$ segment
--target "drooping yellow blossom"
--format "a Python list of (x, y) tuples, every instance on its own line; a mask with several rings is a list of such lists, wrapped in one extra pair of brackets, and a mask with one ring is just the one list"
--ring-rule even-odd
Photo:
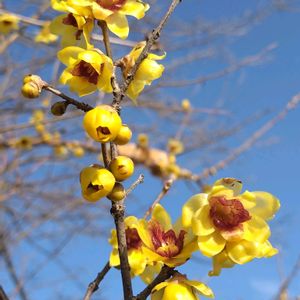
[(57, 17), (51, 22), (50, 28), (51, 32), (62, 37), (61, 42), (62, 47), (75, 46), (84, 47), (88, 49), (93, 48), (93, 46), (90, 42), (90, 36), (93, 30), (94, 24), (94, 20), (91, 18), (87, 18), (83, 16), (75, 14), (69, 13), (68, 14), (64, 14)]
[[(135, 101), (146, 85), (151, 85), (152, 81), (161, 77), (164, 70), (164, 66), (156, 62), (156, 60), (160, 60), (164, 58), (165, 54), (160, 56), (150, 53), (143, 61), (139, 67), (135, 75), (126, 92), (127, 96), (132, 100)], [(139, 42), (136, 46), (131, 52), (122, 59), (122, 63), (123, 75), (126, 78), (145, 46), (147, 42)]]
[[(132, 277), (141, 275), (143, 273), (148, 262), (148, 260), (143, 251), (143, 246), (142, 248), (143, 243), (140, 237), (136, 228), (136, 224), (138, 223), (138, 219), (134, 216), (130, 216), (125, 218), (126, 234), (126, 239), (128, 254), (128, 259), (130, 267), (131, 275)], [(118, 244), (117, 237), (115, 228), (111, 232), (111, 237), (109, 241), (113, 248), (112, 252), (111, 252), (109, 261), (111, 266), (116, 267), (120, 266), (120, 262), (118, 250)]]
[(46, 22), (39, 32), (35, 37), (35, 42), (39, 43), (43, 43), (48, 44), (54, 42), (58, 39), (58, 37), (57, 35), (50, 32), (50, 22)]
[(103, 167), (99, 165), (92, 165), (85, 168), (81, 171), (80, 176), (80, 180), (82, 192), (82, 196), (88, 201), (95, 202), (108, 195), (112, 190), (115, 184), (115, 179), (113, 175), (108, 170)]
[(189, 229), (183, 230), (180, 220), (173, 225), (173, 226), (169, 215), (163, 207), (159, 203), (153, 210), (151, 219), (147, 222), (145, 219), (139, 220), (137, 228), (138, 233), (144, 245), (143, 248), (144, 253), (148, 256), (149, 260), (155, 262), (161, 262), (171, 267), (174, 267), (182, 264), (189, 259), (192, 254), (197, 248), (196, 239)]
[(19, 19), (17, 16), (9, 14), (3, 14), (1, 15), (0, 16), (0, 33), (5, 34), (7, 34), (15, 30), (18, 30), (19, 26)]
[(91, 138), (98, 142), (105, 143), (111, 141), (115, 139), (122, 125), (122, 121), (120, 117), (116, 111), (112, 107), (108, 105), (101, 105), (91, 110), (86, 113), (83, 119), (83, 126), (85, 130)]
[(198, 246), (203, 255), (213, 258), (214, 269), (209, 275), (217, 275), (220, 271), (222, 267), (230, 267), (234, 264), (243, 264), (248, 262), (255, 258), (265, 257), (269, 257), (277, 253), (268, 240), (270, 234), (270, 230), (266, 221), (272, 218), (280, 206), (279, 201), (276, 197), (266, 192), (252, 192), (246, 191), (242, 194), (240, 194), (242, 187), (241, 181), (231, 178), (224, 178), (215, 182), (210, 191), (206, 194), (199, 194), (195, 195), (188, 200), (183, 207), (182, 214), (182, 223), (187, 228), (192, 228), (193, 233), (198, 237)]
[(174, 138), (170, 138), (168, 142), (168, 150), (170, 153), (175, 155), (180, 154), (184, 151), (184, 147), (183, 143), (179, 140)]
[(185, 275), (178, 273), (172, 278), (155, 286), (151, 294), (151, 300), (193, 300), (197, 300), (200, 298), (197, 296), (204, 296), (210, 298), (214, 298), (214, 295), (211, 289), (206, 285), (204, 283), (192, 280), (188, 280)]
[(113, 67), (112, 60), (101, 52), (99, 49), (92, 49), (88, 50), (78, 47), (67, 47), (58, 52), (58, 59), (68, 67), (61, 73), (60, 82), (63, 84), (69, 84), (71, 92), (76, 92), (81, 97), (92, 93), (99, 89), (104, 92), (108, 93), (112, 92), (111, 79)]

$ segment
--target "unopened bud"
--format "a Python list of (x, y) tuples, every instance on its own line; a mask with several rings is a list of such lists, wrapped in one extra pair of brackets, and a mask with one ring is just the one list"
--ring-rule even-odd
[(51, 113), (56, 116), (62, 116), (66, 111), (68, 104), (67, 105), (66, 101), (61, 101), (54, 103), (51, 107)]
[(119, 201), (124, 199), (126, 192), (124, 186), (120, 183), (116, 183), (112, 191), (107, 197), (109, 199), (113, 201)]
[(22, 87), (21, 91), (23, 96), (31, 99), (36, 98), (40, 96), (41, 90), (38, 85), (34, 82), (32, 81), (28, 81), (30, 82), (26, 82)]

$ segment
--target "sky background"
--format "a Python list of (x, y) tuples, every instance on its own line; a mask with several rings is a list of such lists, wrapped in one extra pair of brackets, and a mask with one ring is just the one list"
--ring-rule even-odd
[[(275, 219), (271, 221), (272, 236), (270, 241), (280, 249), (280, 254), (270, 259), (256, 260), (245, 265), (223, 270), (221, 276), (209, 278), (205, 275), (210, 269), (210, 261), (198, 255), (184, 266), (179, 268), (188, 275), (189, 279), (204, 280), (214, 291), (217, 300), (262, 300), (271, 299), (278, 290), (281, 279), (280, 273), (287, 275), (295, 263), (300, 252), (300, 217), (299, 195), (300, 179), (299, 173), (300, 167), (300, 108), (297, 108), (260, 140), (252, 149), (241, 156), (228, 167), (210, 179), (209, 184), (221, 177), (235, 177), (244, 181), (244, 188), (250, 190), (263, 190), (271, 192), (281, 200), (281, 208)], [(290, 98), (300, 91), (300, 20), (298, 12), (277, 12), (259, 21), (243, 36), (230, 36), (225, 42), (231, 54), (238, 58), (254, 54), (271, 44), (277, 46), (272, 50), (269, 61), (254, 67), (248, 67), (220, 79), (211, 81), (204, 85), (173, 89), (167, 87), (166, 92), (178, 99), (188, 97), (195, 107), (211, 107), (226, 98), (226, 108), (235, 115), (235, 120), (241, 120), (256, 111), (266, 109), (270, 111), (265, 117), (246, 128), (234, 139), (228, 141), (234, 147), (241, 143), (264, 123), (282, 109)], [(42, 268), (38, 276), (34, 277), (27, 287), (33, 291), (30, 299), (39, 300), (53, 299), (52, 289), (65, 294), (58, 299), (81, 299), (85, 288), (106, 262), (111, 249), (104, 238), (98, 239), (79, 236), (72, 239), (61, 255), (65, 264), (71, 268), (74, 262), (80, 266), (73, 272), (86, 274), (79, 285), (73, 285), (71, 279), (66, 280), (55, 263), (51, 262)], [(193, 28), (192, 23), (196, 20), (203, 19), (213, 22), (220, 20), (231, 20), (264, 3), (257, 1), (212, 0), (208, 1), (192, 0), (184, 0), (176, 11), (174, 17), (191, 21), (191, 31)], [(176, 182), (170, 192), (163, 200), (163, 204), (175, 220), (180, 214), (180, 207), (193, 194), (183, 182)], [(120, 276), (116, 270), (111, 270), (101, 285), (100, 291), (96, 293), (93, 299), (121, 299), (122, 292)], [(144, 184), (138, 187), (134, 193), (135, 197), (141, 199), (146, 198), (149, 203), (156, 197), (161, 187), (159, 180), (151, 178), (150, 174), (143, 170), (146, 179)], [(191, 77), (217, 69), (225, 63), (221, 59), (209, 64), (201, 63), (195, 70)], [(291, 297), (300, 296), (299, 274), (291, 284), (289, 291)], [(134, 203), (128, 202), (128, 211), (140, 217), (144, 214), (136, 210)], [(134, 279), (134, 288), (136, 292), (144, 286), (139, 279)], [(10, 289), (12, 285), (2, 273), (1, 282)], [(180, 51), (168, 54), (169, 59), (180, 56)], [(190, 75), (188, 65), (182, 76)], [(166, 29), (172, 33), (172, 21)], [(188, 163), (183, 156), (179, 161), (183, 164)], [(17, 7), (15, 1), (11, 1), (12, 9)], [(29, 257), (35, 260), (35, 253), (29, 253)], [(45, 284), (45, 277), (50, 281)], [(132, 114), (128, 119), (135, 118)]]

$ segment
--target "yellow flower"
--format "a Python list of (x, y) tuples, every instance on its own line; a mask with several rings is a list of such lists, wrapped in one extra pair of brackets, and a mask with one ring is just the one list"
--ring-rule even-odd
[(137, 226), (137, 230), (140, 237), (144, 244), (143, 249), (144, 253), (148, 256), (149, 260), (155, 262), (161, 262), (171, 267), (179, 266), (189, 259), (193, 251), (197, 250), (196, 240), (189, 230), (183, 230), (180, 219), (172, 226), (171, 220), (169, 215), (162, 206), (158, 204), (154, 209), (150, 221), (140, 220)]
[(35, 37), (35, 42), (39, 43), (43, 43), (48, 44), (53, 42), (57, 40), (58, 38), (58, 36), (50, 32), (50, 22), (46, 22), (45, 24), (40, 31)]
[(101, 166), (97, 165), (92, 165), (83, 169), (80, 174), (80, 180), (82, 192), (82, 195), (87, 201), (94, 202), (98, 201), (99, 199), (108, 195), (112, 190), (115, 184), (115, 179), (113, 175), (108, 170)]
[(268, 240), (270, 234), (270, 230), (266, 221), (273, 217), (275, 213), (280, 207), (279, 200), (274, 196), (266, 192), (252, 192), (246, 191), (242, 194), (240, 194), (242, 187), (241, 181), (231, 178), (224, 178), (215, 182), (208, 194), (199, 194), (195, 195), (188, 200), (183, 207), (182, 214), (182, 223), (187, 228), (192, 228), (193, 233), (198, 237), (198, 246), (203, 255), (210, 257), (214, 257), (214, 270), (211, 275), (219, 273), (218, 268), (229, 266), (236, 264), (243, 264), (248, 262), (255, 258), (268, 257), (277, 253), (277, 250), (272, 247)]
[(179, 140), (174, 138), (170, 138), (168, 142), (168, 151), (173, 154), (176, 155), (180, 154), (184, 151), (184, 147), (183, 143)]
[(111, 81), (113, 66), (112, 60), (97, 49), (86, 50), (79, 47), (66, 47), (58, 52), (58, 59), (67, 66), (61, 75), (60, 80), (62, 84), (69, 84), (71, 92), (76, 92), (80, 97), (94, 92), (98, 89), (104, 92), (108, 93), (112, 92)]
[[(135, 75), (133, 80), (130, 84), (126, 92), (127, 96), (134, 101), (135, 101), (138, 96), (142, 91), (146, 85), (151, 85), (152, 81), (161, 77), (164, 70), (164, 66), (156, 62), (156, 60), (160, 60), (164, 58), (165, 54), (160, 56), (150, 53), (143, 61), (139, 67)], [(126, 78), (145, 46), (147, 42), (139, 42), (136, 46), (131, 52), (122, 59), (123, 76)]]
[[(119, 37), (123, 39), (127, 38), (129, 33), (129, 28), (127, 19), (126, 15), (132, 16), (138, 19), (144, 18), (145, 12), (149, 9), (149, 5), (144, 3), (140, 0), (84, 0), (79, 2), (82, 8), (86, 9), (90, 7), (92, 10), (93, 15), (96, 19), (105, 21), (110, 31), (117, 35)], [(69, 1), (75, 3), (79, 1), (71, 0)]]
[[(128, 254), (129, 265), (130, 265), (131, 276), (137, 276), (141, 275), (144, 271), (148, 261), (147, 257), (144, 255), (142, 245), (143, 243), (141, 239), (135, 226), (138, 222), (137, 218), (133, 216), (130, 216), (125, 219), (126, 233), (126, 239)], [(114, 228), (111, 232), (111, 237), (109, 241), (113, 248), (113, 249), (110, 255), (110, 265), (117, 268), (120, 264), (118, 249), (118, 244), (116, 232)]]
[(8, 14), (3, 14), (1, 15), (0, 16), (0, 33), (5, 34), (7, 34), (15, 30), (18, 30), (19, 26), (18, 24), (19, 22), (19, 18), (14, 15)]
[(51, 22), (50, 29), (52, 33), (62, 36), (61, 43), (62, 47), (73, 46), (77, 46), (89, 49), (94, 47), (90, 43), (90, 36), (93, 30), (94, 22), (92, 18), (87, 18), (83, 16), (75, 14), (69, 13), (68, 14), (64, 14), (57, 17)]
[(122, 125), (122, 121), (120, 117), (116, 111), (110, 106), (106, 105), (101, 105), (87, 112), (84, 117), (83, 122), (83, 126), (85, 130), (91, 138), (98, 142), (107, 143), (105, 142), (113, 141), (116, 137)]
[(134, 170), (134, 164), (132, 160), (129, 157), (120, 155), (120, 156), (115, 157), (111, 162), (109, 166), (109, 167), (111, 171), (115, 177), (117, 181), (122, 181), (129, 178), (133, 174)]
[(214, 295), (211, 289), (207, 286), (204, 283), (192, 280), (189, 280), (183, 275), (179, 273), (172, 278), (155, 286), (151, 294), (151, 300), (175, 300), (179, 299), (190, 300), (195, 300), (199, 299), (198, 295), (204, 296), (210, 298), (214, 298)]

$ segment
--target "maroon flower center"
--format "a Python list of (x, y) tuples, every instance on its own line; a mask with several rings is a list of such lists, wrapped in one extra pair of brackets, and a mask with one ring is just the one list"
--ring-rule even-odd
[(5, 26), (9, 26), (13, 24), (13, 22), (8, 20), (4, 20), (3, 22), (2, 20), (2, 24)]
[(151, 240), (155, 250), (158, 254), (164, 257), (168, 257), (170, 258), (175, 256), (181, 252), (183, 248), (184, 242), (184, 237), (186, 233), (184, 230), (181, 230), (177, 238), (175, 231), (171, 229), (165, 232), (162, 227), (157, 221), (151, 220), (149, 223), (149, 229), (151, 237)]
[(71, 72), (72, 75), (75, 76), (84, 77), (88, 82), (96, 85), (98, 81), (99, 75), (92, 65), (82, 60), (78, 63), (78, 64), (74, 66), (73, 70)]
[(126, 242), (128, 250), (133, 249), (139, 249), (142, 245), (142, 241), (139, 236), (137, 230), (134, 228), (127, 228), (125, 232), (126, 234)]
[(96, 1), (101, 7), (112, 11), (116, 11), (120, 10), (123, 6), (125, 4), (126, 0), (96, 0)]
[(212, 220), (215, 227), (221, 230), (231, 231), (239, 227), (242, 223), (251, 219), (249, 212), (244, 208), (242, 203), (236, 199), (227, 200), (223, 195), (218, 197), (213, 197), (209, 199), (210, 207), (210, 216)]
[[(64, 18), (63, 18), (62, 22), (63, 24), (72, 26), (76, 28), (78, 28), (78, 25), (76, 20), (73, 14), (71, 13), (70, 13)], [(83, 31), (83, 30), (78, 29), (75, 34), (76, 40), (80, 40), (81, 35)]]

